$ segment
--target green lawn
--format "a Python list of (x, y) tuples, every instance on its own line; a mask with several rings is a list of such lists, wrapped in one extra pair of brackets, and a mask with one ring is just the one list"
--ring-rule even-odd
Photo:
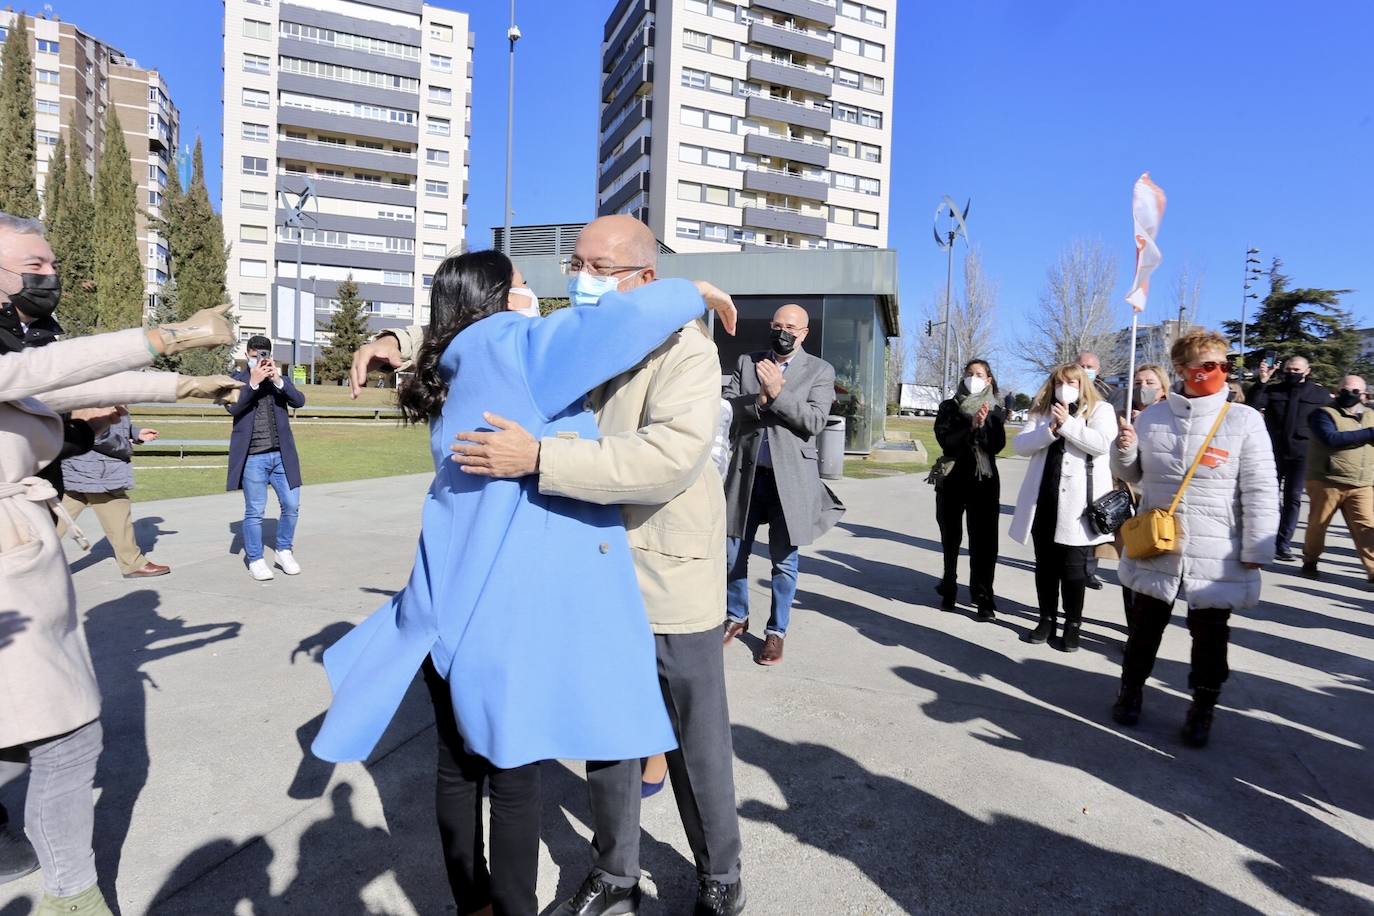
[[(862, 459), (851, 458), (845, 461), (845, 476), (857, 479), (870, 479), (905, 474), (924, 473), (929, 470), (930, 462), (895, 463), (889, 464), (872, 462)], [(940, 455), (942, 451), (935, 437), (933, 428), (934, 418), (901, 418), (889, 417), (886, 421), (886, 428), (889, 435), (894, 432), (909, 433), (913, 439), (922, 443), (932, 461)], [(1010, 438), (1013, 433), (1009, 429), (1008, 444), (999, 457), (1011, 456)]]

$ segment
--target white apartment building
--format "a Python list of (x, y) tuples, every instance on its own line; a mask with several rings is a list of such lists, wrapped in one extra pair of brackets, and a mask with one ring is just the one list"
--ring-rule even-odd
[(284, 226), (283, 195), (295, 196), (309, 179), (318, 194), (303, 229), (301, 291), (315, 294), (317, 323), (324, 324), (337, 306), (337, 285), (352, 275), (376, 329), (428, 321), (428, 291), (434, 270), (448, 253), (462, 249), (466, 233), (473, 42), (465, 13), (412, 0), (224, 0), (223, 221), (231, 248), (227, 280), (242, 338), (264, 333), (290, 350), (291, 334), (272, 325), (279, 292), (296, 288), (297, 232)]
[[(113, 104), (128, 147), (132, 177), (137, 190), (137, 238), (145, 269), (145, 307), (151, 309), (169, 276), (168, 249), (145, 215), (158, 217), (169, 172), (174, 168), (179, 139), (179, 113), (171, 100), (168, 85), (157, 70), (142, 68), (132, 58), (55, 16), (27, 16), (34, 69), (37, 187), (43, 195), (52, 153), (60, 135), (64, 137), (94, 182), (99, 150), (103, 147), (105, 111)], [(0, 44), (7, 39), (17, 14), (7, 9), (0, 12)]]
[(755, 246), (801, 249), (886, 247), (888, 234), (896, 0), (619, 0), (604, 29), (601, 122), (597, 200), (599, 214), (630, 213), (645, 221), (665, 243), (680, 252), (735, 250)]

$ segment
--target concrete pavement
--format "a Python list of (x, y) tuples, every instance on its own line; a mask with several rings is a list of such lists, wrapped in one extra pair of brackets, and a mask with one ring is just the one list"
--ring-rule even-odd
[[(849, 512), (843, 524), (803, 555), (801, 590), (782, 667), (759, 669), (741, 644), (726, 650), (750, 914), (1046, 912), (1374, 912), (1374, 794), (1368, 788), (1374, 729), (1374, 605), (1344, 529), (1333, 527), (1326, 582), (1297, 579), (1295, 565), (1266, 573), (1264, 604), (1234, 624), (1230, 679), (1208, 750), (1183, 748), (1176, 735), (1186, 706), (1188, 636), (1178, 617), (1166, 637), (1139, 728), (1122, 730), (1109, 721), (1125, 627), (1117, 590), (1090, 591), (1083, 651), (1070, 656), (1020, 640), (1035, 620), (1030, 551), (1004, 537), (1011, 509), (1004, 505), (999, 620), (989, 625), (932, 606), (940, 562), (931, 489), (915, 477), (839, 482)], [(137, 528), (152, 557), (175, 568), (171, 577), (123, 582), (104, 542), (75, 562), (77, 589), (106, 702), (95, 843), (104, 884), (126, 914), (426, 914), (454, 912), (438, 857), (432, 807), (434, 738), (429, 704), (415, 689), (370, 763), (332, 767), (305, 753), (329, 694), (317, 653), (404, 583), (412, 558), (424, 477), (307, 487), (296, 546), (306, 574), (259, 585), (248, 578), (238, 556), (238, 494), (137, 505)], [(541, 905), (575, 890), (587, 868), (587, 805), (578, 763), (546, 765)], [(645, 916), (690, 912), (694, 871), (669, 790), (644, 807)], [(37, 876), (0, 888), (0, 916), (27, 915), (39, 894)], [(1012, 503), (1025, 463), (1003, 461), (1003, 503)], [(768, 609), (761, 578), (754, 585), (757, 631)], [(19, 812), (23, 796), (12, 786), (2, 800)]]

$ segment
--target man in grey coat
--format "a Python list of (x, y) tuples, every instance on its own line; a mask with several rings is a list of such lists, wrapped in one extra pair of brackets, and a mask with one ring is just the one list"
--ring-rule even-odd
[(837, 522), (844, 508), (820, 479), (817, 442), (835, 399), (835, 371), (829, 363), (801, 349), (809, 330), (809, 316), (799, 305), (785, 305), (775, 313), (771, 323), (771, 350), (741, 356), (724, 394), (735, 415), (734, 450), (726, 480), (727, 528), (727, 617), (724, 636), (725, 644), (748, 630), (749, 604), (747, 565), (759, 526), (769, 525), (769, 551), (772, 564), (772, 603), (763, 646), (755, 660), (760, 665), (780, 664), (798, 577), (799, 547), (809, 545)]

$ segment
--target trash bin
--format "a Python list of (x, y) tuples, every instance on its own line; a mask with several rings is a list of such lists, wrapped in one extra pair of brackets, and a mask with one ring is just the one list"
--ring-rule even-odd
[(846, 420), (842, 417), (832, 416), (827, 419), (825, 427), (820, 435), (818, 443), (818, 453), (821, 477), (830, 480), (843, 478), (846, 431)]

